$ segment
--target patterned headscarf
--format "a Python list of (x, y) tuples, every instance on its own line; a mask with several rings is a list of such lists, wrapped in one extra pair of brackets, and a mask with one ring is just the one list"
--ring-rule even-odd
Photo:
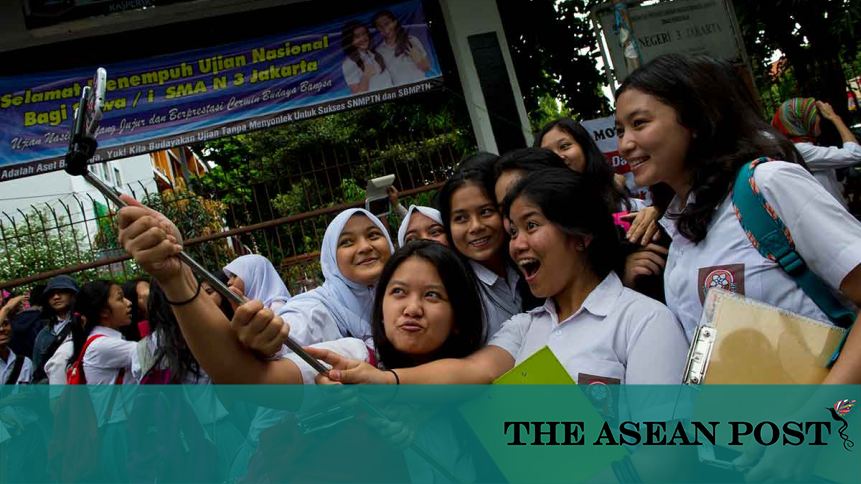
[(812, 142), (815, 138), (815, 125), (818, 113), (814, 98), (792, 98), (782, 103), (776, 112), (772, 120), (772, 124), (775, 128), (794, 142)]

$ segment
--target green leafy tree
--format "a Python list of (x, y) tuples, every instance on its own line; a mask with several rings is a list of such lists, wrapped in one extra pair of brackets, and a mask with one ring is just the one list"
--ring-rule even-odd
[[(733, 4), (738, 17), (745, 45), (751, 58), (757, 82), (761, 90), (773, 92), (772, 87), (777, 84), (776, 93), (784, 97), (797, 96), (808, 96), (829, 101), (838, 113), (845, 117), (847, 113), (846, 93), (847, 87), (846, 68), (858, 59), (858, 43), (861, 38), (861, 32), (858, 27), (861, 22), (861, 2), (844, 0), (760, 0), (755, 2), (734, 0)], [(773, 79), (770, 70), (770, 61), (774, 52), (779, 49), (783, 53), (790, 69), (784, 72), (783, 78)]]
[[(411, 189), (445, 179), (456, 162), (474, 149), (475, 143), (462, 100), (448, 92), (437, 91), (407, 99), (334, 114), (232, 137), (199, 144), (193, 149), (214, 168), (191, 184), (196, 192), (209, 198), (221, 200), (229, 207), (224, 216), (231, 227), (250, 224), (281, 216), (294, 215), (342, 203), (362, 200), (365, 196), (364, 186), (369, 178), (395, 173), (399, 189)], [(242, 238), (252, 249), (267, 254), (273, 261), (319, 250), (325, 220), (321, 217), (261, 231)]]
[[(191, 192), (184, 190), (171, 190), (156, 194), (151, 194), (141, 202), (147, 206), (162, 213), (168, 218), (176, 223), (177, 227), (185, 239), (190, 239), (221, 232), (223, 228), (223, 219), (226, 207), (222, 202), (202, 198)], [(213, 266), (218, 266), (232, 258), (232, 253), (224, 240), (216, 240), (185, 248), (190, 255), (200, 262)]]
[(563, 115), (572, 115), (586, 119), (610, 113), (607, 99), (601, 94), (601, 86), (606, 82), (602, 72), (596, 68), (600, 58), (597, 39), (588, 16), (589, 10), (601, 2), (590, 0), (530, 0), (512, 1), (498, 0), (497, 5), (501, 16), (521, 92), (534, 129), (550, 119)]
[[(24, 219), (11, 223), (0, 223), (0, 234), (3, 240), (0, 244), (0, 257), (4, 262), (0, 267), (0, 280), (4, 281), (26, 277), (39, 273), (66, 267), (95, 260), (93, 252), (88, 249), (84, 230), (69, 222), (63, 217), (59, 217), (57, 224), (46, 211), (32, 210), (25, 214)], [(91, 280), (100, 274), (95, 270), (88, 270), (74, 275), (81, 281)]]

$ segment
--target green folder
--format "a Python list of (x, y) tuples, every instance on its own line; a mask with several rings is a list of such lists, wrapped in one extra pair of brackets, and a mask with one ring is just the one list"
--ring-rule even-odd
[(546, 345), (531, 356), (495, 380), (493, 384), (574, 384), (576, 383), (548, 347)]
[[(618, 446), (605, 446), (595, 447), (588, 445), (574, 447), (566, 446), (510, 446), (504, 431), (504, 421), (582, 421), (589, 430), (589, 436), (592, 440), (605, 421), (582, 391), (583, 386), (571, 385), (575, 382), (549, 348), (545, 346), (511, 370), (500, 377), (483, 394), (461, 405), (460, 412), (504, 477), (510, 482), (573, 482), (591, 479), (602, 472), (609, 472), (610, 463), (627, 455), (626, 450)], [(578, 452), (578, 465), (570, 465), (572, 452)], [(503, 387), (498, 385), (531, 385), (518, 387)]]

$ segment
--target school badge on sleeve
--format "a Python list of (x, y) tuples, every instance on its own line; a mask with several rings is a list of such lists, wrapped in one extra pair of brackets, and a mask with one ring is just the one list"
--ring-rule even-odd
[(744, 264), (731, 264), (727, 265), (704, 267), (700, 268), (698, 272), (698, 292), (701, 303), (705, 302), (705, 297), (708, 291), (713, 288), (719, 288), (729, 292), (741, 295), (745, 295), (744, 280)]

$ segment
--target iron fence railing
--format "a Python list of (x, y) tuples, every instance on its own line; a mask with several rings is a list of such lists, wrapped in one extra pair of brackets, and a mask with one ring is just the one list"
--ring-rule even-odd
[[(325, 227), (334, 215), (345, 208), (362, 205), (364, 194), (362, 189), (370, 178), (393, 173), (404, 204), (413, 202), (428, 204), (434, 190), (438, 188), (464, 153), (443, 133), (384, 141), (373, 147), (343, 146), (307, 155), (275, 167), (268, 178), (251, 186), (251, 200), (247, 203), (228, 204), (181, 189), (156, 192), (141, 184), (124, 187), (129, 194), (166, 214), (180, 226), (190, 253), (213, 270), (219, 269), (236, 256), (251, 252), (265, 255), (279, 268), (291, 291), (300, 292), (320, 283), (318, 252)], [(72, 194), (65, 198), (8, 213), (0, 212), (0, 280), (0, 289), (25, 288), (60, 274), (69, 274), (81, 281), (103, 278), (121, 281), (141, 276), (140, 269), (118, 248), (113, 208), (103, 196), (92, 194)], [(384, 158), (376, 155), (386, 151)]]

